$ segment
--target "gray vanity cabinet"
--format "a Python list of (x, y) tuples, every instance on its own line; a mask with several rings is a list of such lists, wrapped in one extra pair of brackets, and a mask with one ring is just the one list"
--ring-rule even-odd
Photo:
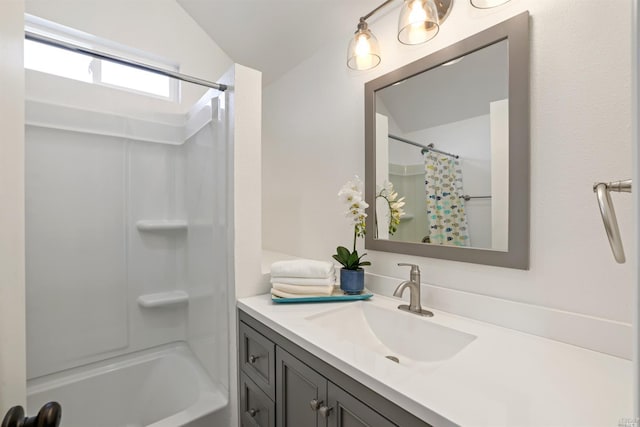
[(242, 427), (429, 427), (426, 423), (363, 385), (341, 371), (295, 344), (240, 310), (239, 315), (239, 346), (240, 418)]

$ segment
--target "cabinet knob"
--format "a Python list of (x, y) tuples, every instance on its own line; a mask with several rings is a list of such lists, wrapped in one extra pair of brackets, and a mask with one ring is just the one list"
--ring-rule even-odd
[(311, 408), (313, 411), (317, 411), (320, 407), (323, 402), (316, 399), (312, 399), (309, 403)]
[(260, 358), (259, 354), (258, 356), (252, 354), (252, 355), (249, 356), (249, 361), (252, 365), (253, 364)]
[(327, 418), (330, 414), (333, 409), (332, 407), (324, 406), (324, 405), (319, 408), (319, 412), (322, 417)]
[(256, 416), (259, 411), (260, 410), (258, 410), (251, 408), (248, 412), (249, 414), (252, 418)]

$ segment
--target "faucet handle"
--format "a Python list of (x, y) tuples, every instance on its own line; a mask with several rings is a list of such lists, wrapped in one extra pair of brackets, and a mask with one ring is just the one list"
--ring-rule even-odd
[(420, 283), (420, 269), (418, 265), (407, 263), (399, 263), (396, 265), (401, 266), (406, 266), (411, 267), (410, 274), (411, 280), (415, 282)]
[(396, 265), (401, 266), (410, 266), (410, 267), (419, 269), (419, 266), (414, 264), (406, 263), (399, 263)]

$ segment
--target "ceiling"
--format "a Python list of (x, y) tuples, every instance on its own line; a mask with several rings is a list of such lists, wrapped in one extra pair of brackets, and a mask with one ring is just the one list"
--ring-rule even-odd
[(364, 15), (383, 2), (380, 0), (177, 0), (183, 8), (235, 62), (263, 72), (263, 85), (267, 85), (301, 62), (310, 57), (330, 40), (345, 38), (344, 42), (345, 56), (348, 42), (348, 35), (355, 31), (359, 16)]

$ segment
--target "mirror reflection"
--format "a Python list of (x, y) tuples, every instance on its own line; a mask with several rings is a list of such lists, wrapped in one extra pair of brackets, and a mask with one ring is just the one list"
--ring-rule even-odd
[(482, 248), (508, 252), (509, 143), (508, 40), (503, 40), (386, 87), (375, 92), (376, 195), (383, 195), (392, 186), (405, 203), (399, 225), (394, 224), (387, 200), (377, 196), (375, 218), (377, 239), (448, 246)]

